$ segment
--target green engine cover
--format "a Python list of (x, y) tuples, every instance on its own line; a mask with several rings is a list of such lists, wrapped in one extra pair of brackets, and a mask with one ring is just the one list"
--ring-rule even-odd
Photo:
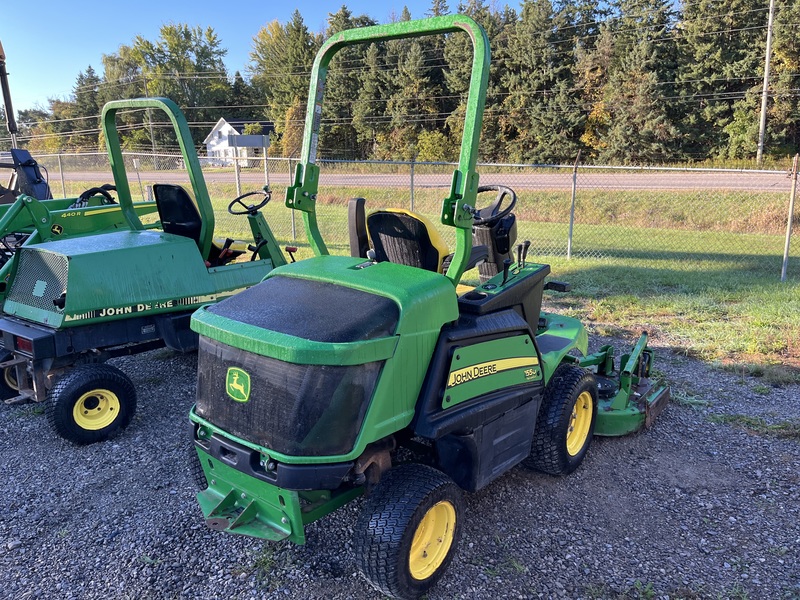
[[(264, 451), (286, 462), (333, 462), (352, 459), (359, 456), (367, 445), (405, 427), (412, 420), (421, 388), (442, 326), (458, 318), (456, 293), (450, 281), (441, 274), (387, 262), (372, 264), (358, 258), (322, 255), (272, 270), (262, 284), (211, 309), (197, 311), (192, 318), (192, 328), (202, 336), (244, 351), (298, 365), (353, 365), (381, 361), (385, 362), (368, 402), (361, 430), (353, 446), (341, 454), (322, 456), (295, 456), (264, 447)], [(276, 282), (287, 278), (309, 282), (318, 282), (362, 291), (361, 303), (347, 308), (356, 314), (369, 312), (370, 298), (389, 298), (397, 307), (399, 315), (393, 336), (350, 342), (332, 342), (315, 340), (313, 331), (303, 337), (248, 322), (248, 310), (240, 310), (239, 304), (249, 298), (255, 315), (266, 302), (282, 303), (276, 318), (281, 320), (305, 320), (317, 304), (325, 304), (327, 298), (308, 295), (291, 304), (280, 297), (279, 290), (262, 299), (259, 289), (272, 289)], [(241, 413), (252, 409), (222, 392), (204, 402), (204, 416), (197, 420), (213, 427), (216, 413)], [(251, 363), (224, 363), (228, 366), (253, 369)], [(212, 381), (204, 385), (204, 393), (211, 393)], [(221, 384), (224, 373), (220, 372), (220, 379), (213, 384)], [(265, 397), (262, 402), (273, 401)]]
[[(186, 310), (231, 294), (253, 284), (266, 272), (263, 263), (258, 263), (258, 274), (244, 265), (221, 266), (219, 277), (207, 269), (193, 240), (157, 231), (122, 231), (42, 243), (21, 249), (16, 273), (4, 307), (4, 313), (56, 328), (75, 326), (145, 314)], [(223, 270), (233, 271), (235, 275), (222, 275)]]

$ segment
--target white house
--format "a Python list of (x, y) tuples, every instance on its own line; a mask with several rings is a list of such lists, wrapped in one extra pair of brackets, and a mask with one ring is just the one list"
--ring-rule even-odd
[[(255, 122), (250, 120), (220, 118), (203, 142), (206, 147), (209, 160), (217, 164), (228, 165), (233, 163), (232, 157), (247, 158), (262, 154), (262, 150), (250, 147), (237, 147), (234, 137), (243, 135), (244, 127)], [(254, 123), (261, 125), (261, 131), (255, 134), (266, 136), (275, 130), (272, 122), (258, 121)]]

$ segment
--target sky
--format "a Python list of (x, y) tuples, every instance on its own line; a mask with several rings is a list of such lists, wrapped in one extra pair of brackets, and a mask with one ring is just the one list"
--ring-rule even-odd
[[(238, 0), (231, 2), (200, 0), (135, 0), (130, 2), (87, 0), (40, 0), (34, 8), (19, 0), (4, 0), (0, 12), (0, 40), (4, 48), (14, 110), (48, 107), (48, 98), (66, 99), (70, 97), (78, 74), (90, 65), (102, 76), (102, 55), (116, 52), (120, 45), (131, 45), (137, 34), (151, 41), (158, 40), (160, 27), (167, 23), (184, 23), (190, 26), (212, 27), (228, 52), (224, 60), (229, 73), (245, 72), (254, 35), (266, 24), (276, 19), (285, 24), (295, 9), (299, 9), (310, 32), (324, 31), (327, 15), (338, 11), (344, 3), (354, 15), (366, 14), (381, 23), (388, 22), (393, 14), (398, 16), (406, 5), (414, 18), (423, 18), (430, 7), (430, 0), (295, 0), (291, 2), (277, 2), (273, 0)], [(455, 9), (457, 0), (448, 3)]]

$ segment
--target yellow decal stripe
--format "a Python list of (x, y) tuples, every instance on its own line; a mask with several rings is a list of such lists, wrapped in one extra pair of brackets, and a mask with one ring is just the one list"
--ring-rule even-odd
[(520, 357), (503, 359), (481, 363), (450, 372), (447, 387), (453, 387), (479, 378), (496, 374), (508, 370), (519, 368), (537, 366), (539, 362), (537, 357)]

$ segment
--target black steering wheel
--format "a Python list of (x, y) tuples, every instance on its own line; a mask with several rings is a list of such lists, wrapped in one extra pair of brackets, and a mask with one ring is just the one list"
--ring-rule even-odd
[(103, 204), (115, 204), (118, 202), (111, 196), (110, 191), (116, 191), (116, 187), (111, 184), (105, 184), (99, 187), (93, 187), (83, 192), (78, 199), (78, 203), (85, 204), (90, 197), (97, 195), (103, 196)]
[[(509, 187), (500, 185), (485, 185), (478, 188), (477, 194), (492, 191), (496, 192), (496, 197), (493, 203), (484, 208), (480, 209), (476, 208), (473, 212), (474, 218), (473, 225), (485, 225), (489, 226), (493, 225), (509, 214), (514, 208), (517, 202), (517, 197), (515, 192)], [(502, 208), (503, 203), (507, 197), (510, 198), (506, 207)]]
[[(230, 202), (227, 209), (230, 214), (235, 215), (244, 215), (246, 214), (255, 215), (259, 209), (266, 205), (271, 200), (271, 191), (266, 189), (262, 190), (248, 192), (239, 196)], [(263, 196), (263, 200), (256, 205), (252, 204), (248, 205), (243, 202), (243, 199), (255, 195), (259, 195)], [(239, 204), (244, 210), (235, 211), (234, 207)]]

